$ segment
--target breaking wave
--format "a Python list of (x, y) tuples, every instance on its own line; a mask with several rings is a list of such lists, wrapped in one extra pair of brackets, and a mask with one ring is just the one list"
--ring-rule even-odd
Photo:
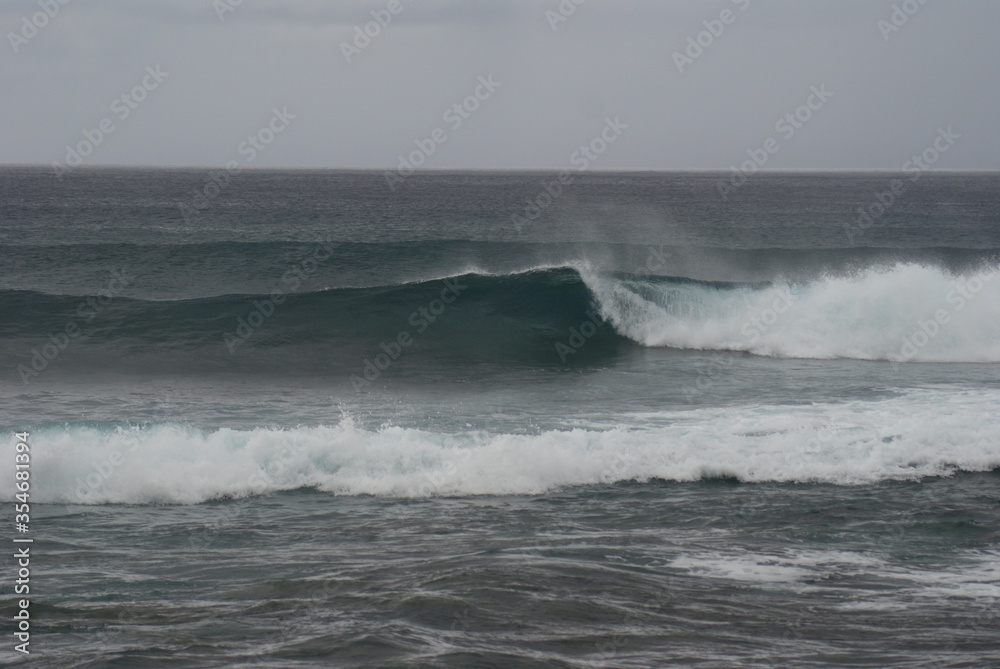
[[(716, 408), (657, 413), (651, 422), (634, 415), (631, 428), (554, 430), (535, 434), (499, 434), (480, 431), (440, 432), (392, 426), (374, 430), (361, 428), (346, 414), (337, 424), (312, 427), (203, 430), (181, 424), (41, 426), (32, 430), (32, 501), (44, 503), (197, 503), (218, 498), (251, 496), (310, 487), (333, 494), (406, 497), (537, 494), (561, 487), (655, 481), (689, 481), (725, 477), (747, 482), (821, 482), (844, 485), (948, 475), (960, 471), (989, 471), (1000, 467), (1000, 392), (949, 391), (925, 389), (874, 402), (832, 403), (778, 407)], [(0, 465), (0, 495), (14, 496), (12, 457)]]

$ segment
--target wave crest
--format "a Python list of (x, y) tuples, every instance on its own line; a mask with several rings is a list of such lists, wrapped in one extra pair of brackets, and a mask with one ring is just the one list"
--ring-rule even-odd
[[(16, 343), (9, 358), (22, 363), (34, 340), (40, 347), (75, 318), (82, 333), (75, 343), (99, 348), (87, 359), (118, 358), (123, 350), (163, 357), (163, 364), (175, 369), (191, 350), (193, 365), (241, 364), (237, 356), (218, 355), (226, 350), (253, 351), (259, 364), (273, 359), (279, 367), (302, 358), (302, 350), (328, 370), (351, 369), (405, 332), (416, 342), (411, 349), (431, 355), (407, 355), (407, 364), (432, 365), (441, 362), (559, 365), (558, 345), (597, 313), (613, 326), (597, 328), (573, 362), (606, 360), (635, 345), (681, 349), (743, 351), (762, 356), (823, 359), (842, 358), (904, 362), (1000, 362), (1000, 272), (995, 266), (956, 275), (935, 266), (899, 264), (810, 280), (749, 283), (708, 282), (682, 277), (643, 277), (625, 273), (603, 273), (583, 264), (575, 266), (543, 267), (511, 274), (469, 273), (449, 278), (370, 288), (345, 288), (285, 295), (280, 305), (269, 302), (270, 295), (237, 295), (166, 302), (117, 297), (90, 320), (81, 318), (81, 298), (50, 296), (19, 291), (0, 291), (0, 308), (19, 317), (0, 322), (0, 337)], [(459, 296), (447, 305), (435, 302), (448, 282), (462, 286)], [(239, 349), (228, 346), (238, 336)]]
[(872, 360), (939, 362), (1000, 362), (1000, 271), (986, 266), (977, 272), (955, 276), (935, 267), (907, 264), (866, 270), (852, 275), (798, 283), (780, 281), (764, 284), (710, 284), (702, 282), (655, 281), (609, 277), (585, 272), (582, 277), (598, 302), (602, 315), (623, 335), (642, 345), (687, 349), (744, 351), (763, 356), (824, 359), (841, 358)]

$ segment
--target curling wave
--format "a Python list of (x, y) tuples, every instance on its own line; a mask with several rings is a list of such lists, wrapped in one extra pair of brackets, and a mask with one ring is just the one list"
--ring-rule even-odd
[(601, 272), (583, 264), (500, 274), (473, 273), (432, 280), (367, 288), (345, 288), (281, 295), (234, 295), (182, 300), (146, 300), (119, 296), (106, 302), (23, 291), (0, 291), (0, 312), (17, 315), (0, 320), (0, 345), (14, 364), (30, 362), (31, 351), (59, 339), (70, 320), (79, 326), (75, 344), (93, 348), (89, 360), (126, 352), (156, 356), (171, 369), (240, 364), (240, 355), (260, 366), (298, 360), (330, 370), (356, 369), (359, 361), (402, 339), (412, 342), (406, 364), (432, 365), (439, 361), (534, 365), (560, 364), (559, 349), (589, 320), (587, 344), (573, 362), (607, 360), (633, 346), (742, 351), (763, 356), (827, 359), (834, 358), (928, 362), (1000, 362), (1000, 271), (990, 265), (956, 274), (933, 265), (897, 264), (801, 281), (713, 282), (685, 278)]

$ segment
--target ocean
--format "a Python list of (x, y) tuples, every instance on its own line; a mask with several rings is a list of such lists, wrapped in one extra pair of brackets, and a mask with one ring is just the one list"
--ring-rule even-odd
[[(1000, 173), (762, 173), (738, 180), (726, 173), (428, 172), (388, 180), (382, 172), (81, 168), (57, 178), (48, 168), (0, 167), (0, 424), (8, 450), (0, 465), (0, 491), (9, 504), (11, 552), (30, 545), (30, 592), (14, 595), (17, 558), (7, 560), (3, 663), (50, 667), (555, 667), (1000, 667)], [(18, 532), (13, 500), (30, 482), (30, 527)], [(31, 467), (16, 468), (15, 453), (26, 451)]]

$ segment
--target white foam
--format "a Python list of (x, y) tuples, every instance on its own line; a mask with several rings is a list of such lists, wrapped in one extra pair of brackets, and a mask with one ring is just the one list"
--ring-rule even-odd
[(996, 606), (1000, 601), (1000, 553), (992, 551), (966, 552), (962, 556), (969, 560), (958, 570), (907, 569), (898, 576), (919, 585), (913, 591), (913, 595), (927, 598), (960, 597), (993, 602)]
[[(205, 430), (174, 424), (106, 429), (85, 426), (47, 427), (32, 431), (32, 501), (60, 503), (194, 503), (225, 496), (245, 496), (310, 486), (337, 494), (403, 496), (535, 494), (566, 486), (660, 479), (688, 482), (709, 476), (733, 476), (745, 481), (813, 481), (850, 484), (951, 474), (954, 470), (987, 471), (1000, 466), (1000, 391), (965, 391), (925, 389), (878, 401), (802, 406), (768, 406), (665, 412), (652, 424), (603, 430), (579, 429), (528, 434), (492, 434), (475, 430), (451, 434), (399, 427), (364, 430), (347, 417), (335, 425), (289, 429)], [(13, 457), (0, 461), (0, 493), (10, 500), (14, 492)]]
[(993, 611), (1000, 600), (1000, 585), (997, 578), (1000, 573), (1000, 561), (996, 552), (960, 552), (957, 564), (933, 567), (904, 566), (867, 554), (843, 551), (802, 550), (772, 553), (757, 553), (733, 548), (681, 554), (669, 562), (670, 567), (705, 577), (740, 581), (770, 586), (789, 585), (799, 592), (830, 592), (838, 587), (836, 580), (845, 576), (877, 578), (893, 587), (873, 595), (869, 600), (844, 602), (836, 606), (843, 610), (874, 611), (904, 610), (914, 606), (914, 601), (962, 598)]
[(745, 351), (764, 356), (825, 359), (838, 358), (931, 362), (1000, 362), (1000, 271), (993, 267), (963, 276), (953, 276), (941, 269), (908, 263), (884, 268), (872, 268), (848, 277), (830, 277), (804, 284), (775, 283), (758, 287), (717, 288), (703, 284), (661, 283), (613, 278), (586, 271), (581, 274), (598, 302), (603, 316), (622, 334), (643, 345), (691, 349)]
[(876, 571), (884, 565), (883, 561), (873, 557), (845, 551), (827, 551), (806, 550), (777, 554), (761, 554), (742, 551), (736, 552), (707, 552), (684, 554), (674, 559), (669, 563), (671, 567), (686, 570), (703, 576), (761, 583), (791, 583), (836, 573), (863, 573), (869, 571)]
[(810, 572), (803, 568), (793, 565), (773, 556), (731, 556), (683, 555), (670, 562), (670, 566), (677, 569), (683, 569), (702, 576), (760, 583), (791, 583), (806, 578)]

